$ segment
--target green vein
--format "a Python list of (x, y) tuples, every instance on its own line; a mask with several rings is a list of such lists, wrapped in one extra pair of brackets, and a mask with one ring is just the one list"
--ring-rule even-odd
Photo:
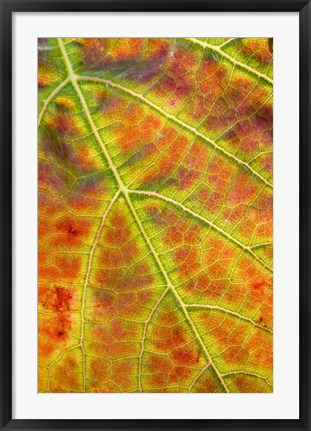
[(269, 328), (258, 323), (252, 319), (241, 314), (237, 312), (221, 307), (217, 305), (197, 304), (186, 304), (184, 305), (188, 308), (199, 309), (206, 309), (219, 311), (237, 318), (242, 320), (250, 322), (252, 325), (262, 330), (271, 334), (274, 332)]
[(46, 110), (50, 103), (53, 99), (70, 80), (68, 76), (67, 78), (60, 83), (49, 95), (45, 100), (41, 110), (38, 117), (38, 126), (39, 126)]
[(83, 364), (83, 380), (84, 392), (86, 392), (86, 363), (84, 346), (83, 341), (84, 343), (84, 338), (85, 316), (84, 317), (85, 306), (86, 292), (89, 281), (92, 265), (94, 253), (97, 245), (98, 245), (100, 236), (106, 220), (109, 213), (115, 202), (118, 198), (121, 190), (118, 190), (111, 201), (109, 205), (105, 211), (102, 218), (100, 225), (96, 234), (95, 240), (89, 253), (89, 259), (83, 289), (81, 311), (81, 332), (80, 345), (82, 350)]
[(139, 392), (143, 392), (142, 385), (141, 377), (142, 375), (142, 362), (143, 354), (145, 350), (145, 340), (146, 338), (148, 325), (152, 317), (160, 304), (166, 295), (169, 290), (168, 286), (161, 295), (152, 309), (144, 324), (143, 334), (141, 344), (141, 349), (139, 357), (138, 381), (138, 384)]

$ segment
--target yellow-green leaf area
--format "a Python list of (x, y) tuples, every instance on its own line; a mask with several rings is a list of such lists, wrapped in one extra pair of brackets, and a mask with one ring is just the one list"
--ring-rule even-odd
[(120, 392), (179, 393), (260, 393), (273, 391), (273, 116), (273, 40), (264, 38), (43, 38), (38, 41), (38, 211), (39, 215), (38, 318), (38, 391), (49, 393), (69, 392), (108, 393)]

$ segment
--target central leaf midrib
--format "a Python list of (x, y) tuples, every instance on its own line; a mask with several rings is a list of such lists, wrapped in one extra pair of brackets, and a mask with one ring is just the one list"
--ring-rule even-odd
[(183, 302), (173, 285), (166, 272), (161, 261), (143, 227), (132, 202), (128, 192), (122, 181), (116, 168), (113, 163), (111, 158), (102, 140), (94, 123), (83, 95), (78, 85), (72, 66), (61, 38), (58, 38), (58, 41), (65, 65), (67, 69), (69, 77), (82, 105), (82, 107), (88, 120), (94, 134), (101, 148), (121, 190), (126, 199), (135, 220), (149, 248), (167, 283), (182, 309), (187, 320), (191, 327), (196, 339), (202, 348), (205, 355), (213, 367), (218, 378), (227, 393), (229, 392), (228, 388), (207, 349)]

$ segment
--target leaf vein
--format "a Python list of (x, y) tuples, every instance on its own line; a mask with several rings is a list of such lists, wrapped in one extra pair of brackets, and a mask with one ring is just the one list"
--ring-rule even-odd
[(270, 84), (273, 84), (273, 80), (269, 77), (244, 63), (237, 60), (233, 57), (231, 56), (221, 49), (221, 47), (209, 44), (209, 43), (201, 41), (195, 38), (186, 38), (186, 40), (188, 40), (193, 43), (201, 46), (202, 47), (207, 48), (215, 52), (216, 52), (234, 64), (263, 79)]
[(82, 76), (76, 76), (76, 79), (79, 80), (92, 81), (107, 84), (111, 86), (129, 94), (133, 97), (137, 98), (144, 102), (167, 118), (171, 119), (173, 121), (197, 136), (206, 142), (210, 144), (219, 151), (226, 155), (229, 158), (233, 160), (238, 164), (243, 166), (255, 175), (260, 181), (264, 182), (267, 187), (272, 188), (274, 187), (270, 182), (254, 169), (247, 162), (240, 159), (236, 156), (223, 148), (214, 141), (198, 131), (193, 127), (189, 125), (175, 116), (168, 113), (157, 105), (152, 102), (142, 95), (131, 90), (123, 86), (112, 81), (96, 77)]
[(156, 197), (160, 199), (164, 200), (178, 207), (189, 214), (207, 224), (225, 236), (237, 245), (253, 256), (257, 261), (267, 269), (272, 272), (272, 268), (268, 265), (254, 253), (251, 246), (247, 246), (242, 243), (225, 231), (216, 225), (211, 221), (196, 213), (184, 205), (170, 198), (156, 192), (153, 192), (141, 190), (132, 190), (132, 189), (127, 191), (131, 194), (134, 194), (150, 196)]

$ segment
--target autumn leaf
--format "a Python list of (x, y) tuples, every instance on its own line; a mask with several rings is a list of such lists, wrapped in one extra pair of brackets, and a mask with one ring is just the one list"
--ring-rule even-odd
[(272, 213), (273, 209), (272, 160), (272, 42), (264, 38), (156, 39), (141, 38), (55, 39), (38, 40), (38, 77), (39, 95), (38, 142), (39, 194), (39, 301), (38, 350), (39, 392), (272, 392)]

